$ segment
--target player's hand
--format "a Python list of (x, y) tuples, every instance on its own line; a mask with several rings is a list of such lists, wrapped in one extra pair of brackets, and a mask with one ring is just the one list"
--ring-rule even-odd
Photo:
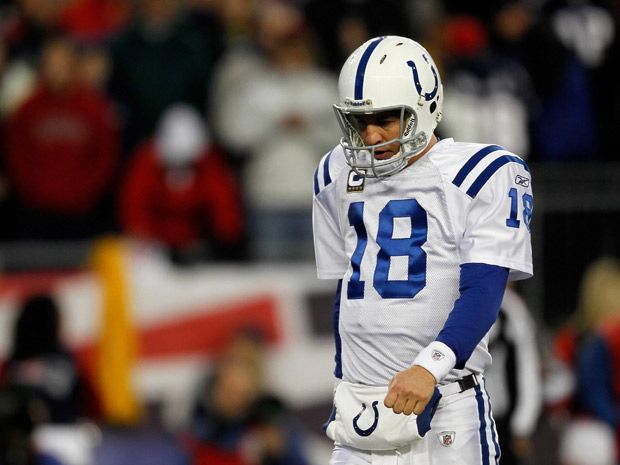
[(403, 413), (407, 415), (414, 413), (417, 415), (421, 414), (431, 398), (433, 394), (436, 383), (434, 376), (424, 368), (415, 364), (414, 366), (398, 373), (393, 377), (388, 386), (388, 391), (384, 401), (385, 406), (392, 409), (397, 414)]

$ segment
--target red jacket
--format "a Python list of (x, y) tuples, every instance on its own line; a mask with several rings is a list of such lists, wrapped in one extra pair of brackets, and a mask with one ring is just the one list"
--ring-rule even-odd
[(129, 3), (125, 0), (76, 0), (69, 4), (64, 11), (60, 23), (61, 28), (72, 36), (87, 41), (97, 41), (110, 36), (120, 30), (128, 21), (130, 8)]
[(66, 94), (58, 95), (40, 87), (16, 112), (8, 122), (7, 172), (11, 183), (21, 201), (31, 207), (51, 212), (71, 215), (84, 213), (95, 206), (108, 186), (120, 156), (120, 150), (116, 116), (109, 101), (102, 95), (88, 88), (77, 88)]
[(187, 178), (174, 181), (173, 175), (160, 164), (154, 144), (150, 142), (138, 148), (125, 179), (121, 195), (121, 221), (126, 231), (134, 235), (160, 241), (172, 247), (180, 248), (191, 245), (203, 239), (208, 235), (220, 243), (233, 244), (240, 240), (244, 229), (244, 222), (237, 181), (229, 167), (225, 164), (220, 153), (213, 149), (206, 152)]

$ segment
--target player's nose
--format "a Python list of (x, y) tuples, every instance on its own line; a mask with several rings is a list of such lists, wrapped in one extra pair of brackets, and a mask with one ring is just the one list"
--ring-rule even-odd
[(385, 142), (382, 128), (378, 125), (372, 124), (368, 124), (365, 129), (364, 133), (362, 134), (364, 141), (365, 145), (373, 145)]

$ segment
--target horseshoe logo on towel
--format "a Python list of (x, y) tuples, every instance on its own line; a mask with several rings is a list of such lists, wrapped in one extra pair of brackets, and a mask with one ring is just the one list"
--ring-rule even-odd
[(371, 426), (364, 430), (360, 428), (357, 424), (358, 420), (366, 409), (366, 404), (362, 402), (362, 410), (354, 417), (353, 422), (353, 426), (356, 433), (361, 436), (366, 437), (373, 433), (376, 428), (378, 424), (379, 416), (379, 412), (377, 407), (378, 401), (373, 401), (372, 406), (374, 413), (374, 420)]

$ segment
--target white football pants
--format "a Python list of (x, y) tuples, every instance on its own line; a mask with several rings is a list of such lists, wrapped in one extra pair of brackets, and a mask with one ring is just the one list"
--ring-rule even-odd
[(436, 413), (431, 422), (431, 428), (422, 440), (416, 441), (409, 446), (393, 451), (365, 451), (339, 445), (335, 446), (329, 465), (498, 465), (500, 453), (497, 434), (488, 395), (483, 383), (464, 392), (445, 396), (440, 400)]

